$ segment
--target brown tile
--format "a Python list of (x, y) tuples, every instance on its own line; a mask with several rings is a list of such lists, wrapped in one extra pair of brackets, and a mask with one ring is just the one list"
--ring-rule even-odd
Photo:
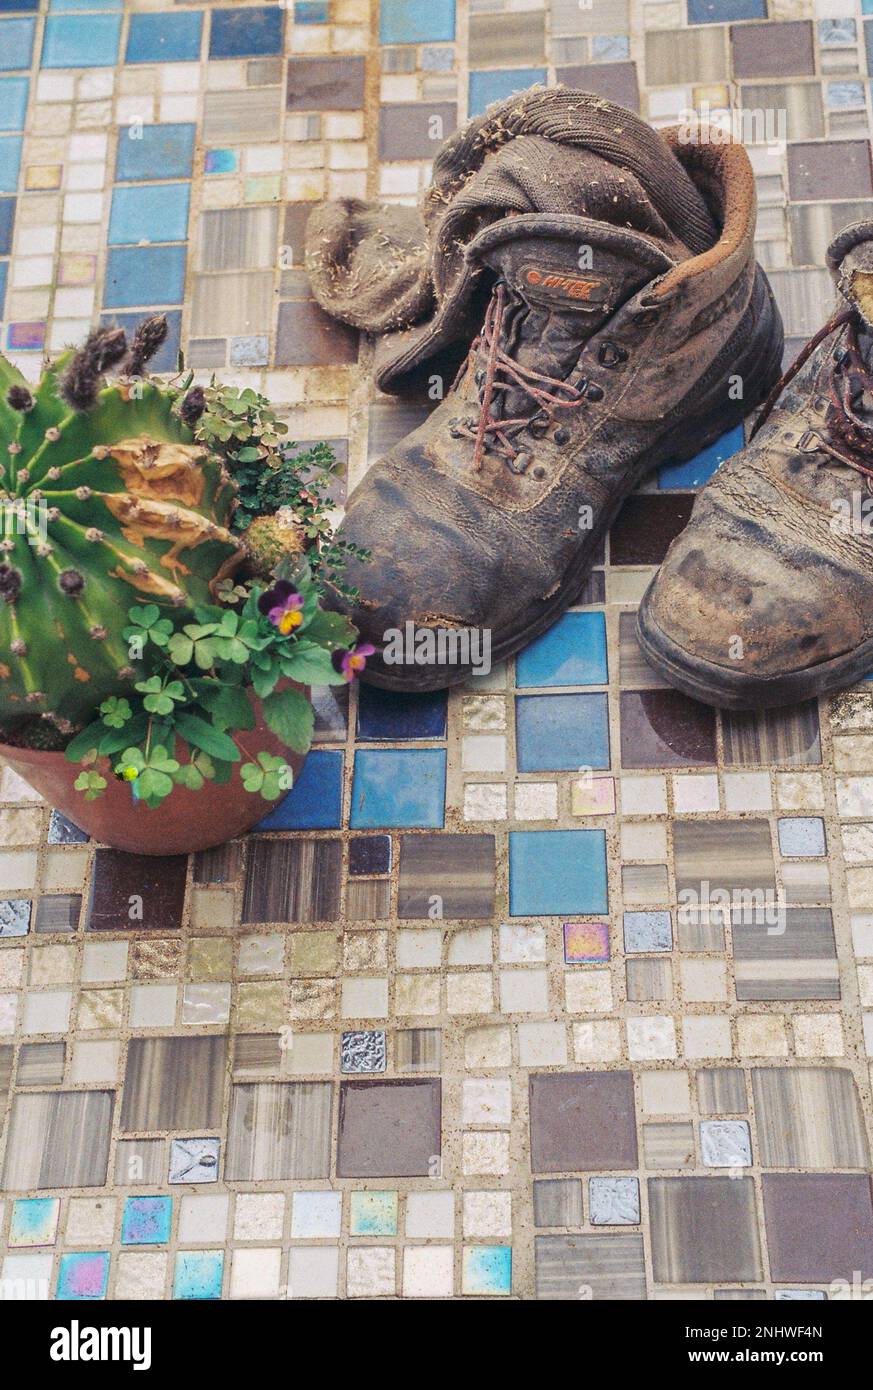
[(432, 917), (435, 906), (441, 908), (439, 915), (444, 919), (486, 919), (493, 916), (495, 888), (495, 841), (493, 835), (453, 834), (401, 835), (398, 916), (403, 919)]
[(581, 1226), (583, 1222), (583, 1208), (582, 1185), (580, 1179), (540, 1179), (533, 1182), (534, 1225), (539, 1228), (546, 1227), (564, 1227)]
[(337, 1177), (402, 1177), (427, 1176), (439, 1171), (441, 1148), (441, 1083), (438, 1079), (378, 1082), (346, 1081), (341, 1084), (338, 1140)]
[(765, 820), (703, 821), (684, 819), (674, 822), (674, 857), (679, 919), (723, 921), (726, 910), (736, 905), (743, 916), (751, 915), (747, 909), (772, 903), (775, 914), (775, 872), (769, 823)]
[(610, 532), (610, 562), (615, 565), (660, 565), (675, 537), (679, 535), (689, 520), (694, 500), (693, 494), (678, 493), (632, 495), (624, 504)]
[(815, 72), (815, 59), (813, 25), (810, 20), (790, 22), (768, 22), (760, 24), (731, 25), (730, 33), (734, 76), (740, 78), (813, 76)]
[(628, 1072), (544, 1073), (529, 1077), (531, 1152), (531, 1170), (537, 1173), (635, 1169), (638, 1161), (632, 1073)]
[(439, 1071), (441, 1063), (441, 1030), (437, 1028), (399, 1029), (394, 1037), (394, 1063), (396, 1071), (404, 1073), (413, 1073)]
[(3, 1131), (3, 1119), (6, 1103), (11, 1086), (14, 1051), (13, 1044), (0, 1044), (0, 1136)]
[(131, 1039), (128, 1049), (121, 1110), (120, 1128), (125, 1133), (173, 1130), (189, 1130), (205, 1127), (213, 1128), (221, 1124), (221, 1107), (227, 1056), (227, 1038), (220, 1036), (184, 1037), (143, 1037)]
[(750, 1178), (706, 1177), (649, 1178), (648, 1185), (654, 1279), (658, 1283), (686, 1284), (753, 1281), (762, 1277), (760, 1251), (756, 1220), (754, 1180)]
[(622, 767), (626, 770), (715, 764), (716, 755), (715, 716), (714, 710), (674, 690), (648, 690), (640, 693), (624, 692), (620, 697)]
[(365, 61), (363, 57), (350, 56), (346, 57), (310, 57), (290, 58), (288, 64), (287, 109), (296, 111), (335, 110), (362, 110), (364, 98)]
[(714, 1067), (700, 1070), (697, 1074), (698, 1102), (701, 1115), (723, 1115), (746, 1114), (748, 1110), (748, 1104), (744, 1074), (742, 1069), (729, 1067)]
[(469, 21), (468, 60), (472, 68), (483, 68), (541, 65), (545, 60), (545, 12), (527, 11), (515, 13), (505, 11), (501, 13), (471, 13)]
[(347, 892), (346, 915), (349, 922), (362, 921), (372, 922), (385, 920), (390, 915), (390, 881), (385, 879), (355, 879), (348, 882)]
[(647, 957), (626, 960), (626, 973), (627, 995), (629, 1001), (636, 1002), (669, 1001), (673, 998), (672, 968), (670, 960)]
[(273, 205), (233, 208), (205, 211), (200, 216), (197, 270), (204, 271), (250, 270), (272, 268), (276, 264), (278, 241), (279, 209)]
[(327, 1178), (330, 1174), (331, 1125), (333, 1086), (328, 1082), (267, 1082), (255, 1084), (236, 1084), (232, 1086), (225, 1160), (225, 1178), (246, 1181)]
[(15, 1097), (10, 1115), (1, 1187), (7, 1191), (77, 1187), (100, 1187), (106, 1180), (115, 1095), (111, 1091), (24, 1092)]
[(759, 711), (721, 711), (724, 746), (724, 761), (727, 766), (756, 766), (778, 764), (794, 766), (818, 764), (822, 761), (817, 701), (809, 701), (799, 705)]
[(640, 110), (639, 87), (635, 62), (623, 62), (588, 64), (560, 67), (556, 71), (557, 82), (575, 89), (593, 93), (637, 112)]
[(143, 856), (112, 849), (97, 849), (94, 858), (87, 922), (88, 931), (149, 930), (175, 931), (181, 929), (188, 859), (183, 856)]
[(646, 1284), (642, 1235), (610, 1234), (544, 1235), (535, 1237), (536, 1294), (538, 1300), (642, 1300), (646, 1298)]
[(695, 1154), (693, 1125), (689, 1122), (670, 1122), (642, 1124), (644, 1164), (647, 1169), (680, 1169), (694, 1166)]
[(195, 884), (204, 885), (227, 883), (235, 880), (241, 866), (243, 857), (243, 844), (239, 841), (232, 841), (222, 845), (196, 853), (193, 858), (193, 880)]
[(289, 301), (279, 305), (276, 343), (275, 366), (343, 365), (356, 362), (358, 354), (358, 335), (355, 330), (328, 316), (312, 298)]
[(131, 977), (138, 980), (153, 980), (174, 978), (180, 969), (182, 950), (182, 941), (177, 939), (151, 939), (134, 941), (131, 954)]
[(827, 200), (844, 196), (849, 192), (853, 198), (871, 197), (872, 191), (870, 144), (867, 140), (817, 142), (788, 144), (788, 171), (791, 200)]
[(457, 125), (457, 104), (417, 102), (417, 103), (382, 105), (379, 119), (379, 159), (383, 161), (433, 159), (443, 139), (454, 133)]
[(335, 920), (339, 913), (342, 846), (340, 839), (285, 839), (279, 840), (251, 839), (248, 848), (242, 915), (242, 922), (310, 922)]
[(635, 612), (620, 612), (619, 617), (619, 664), (621, 689), (668, 689), (668, 683), (647, 662), (637, 637), (637, 621)]
[(66, 1042), (51, 1042), (49, 1043), (25, 1043), (20, 1047), (16, 1076), (16, 1084), (18, 1088), (33, 1086), (57, 1086), (62, 1084), (66, 1054)]
[(824, 1174), (765, 1174), (762, 1179), (765, 1221), (771, 1276), (774, 1281), (791, 1283), (828, 1282), (837, 1279), (867, 1279), (873, 1276), (873, 1208), (869, 1175), (828, 1173)]

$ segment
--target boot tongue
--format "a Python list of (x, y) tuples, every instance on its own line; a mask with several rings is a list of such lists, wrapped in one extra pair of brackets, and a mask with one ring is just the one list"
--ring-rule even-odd
[[(840, 293), (859, 313), (866, 329), (867, 343), (873, 332), (873, 221), (849, 227), (835, 239), (828, 252), (828, 263)], [(868, 363), (872, 360), (867, 356)]]
[[(503, 234), (496, 244), (483, 246), (478, 258), (508, 288), (501, 347), (518, 366), (563, 381), (573, 372), (586, 341), (613, 315), (617, 308), (652, 279), (670, 269), (676, 262), (645, 237), (578, 218), (564, 217), (560, 236), (544, 225), (546, 217), (508, 218), (479, 241)], [(519, 386), (511, 385), (495, 402), (495, 414), (504, 417), (527, 416), (535, 409), (531, 396)]]

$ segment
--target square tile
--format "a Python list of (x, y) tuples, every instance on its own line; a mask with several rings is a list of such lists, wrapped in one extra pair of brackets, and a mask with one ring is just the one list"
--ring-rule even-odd
[(516, 696), (516, 733), (518, 753), (518, 771), (525, 773), (543, 771), (574, 771), (587, 768), (606, 769), (610, 767), (610, 751), (607, 697), (601, 694), (551, 694)]
[(510, 1295), (512, 1282), (512, 1252), (509, 1246), (468, 1245), (463, 1247), (462, 1264), (462, 1290), (465, 1295), (474, 1296), (493, 1295)]
[(176, 1254), (173, 1285), (173, 1298), (185, 1300), (221, 1299), (225, 1256), (223, 1250), (205, 1250), (201, 1251), (181, 1251)]
[(531, 1162), (533, 1173), (632, 1168), (637, 1167), (637, 1147), (632, 1075), (628, 1072), (532, 1074), (529, 1081), (530, 1097)]
[(650, 1178), (648, 1184), (654, 1278), (657, 1283), (689, 1284), (754, 1281), (763, 1277), (755, 1211), (754, 1183), (751, 1178), (721, 1177)]
[(55, 1298), (65, 1300), (97, 1300), (105, 1298), (109, 1278), (110, 1256), (109, 1252), (84, 1252), (80, 1253), (64, 1253), (60, 1258)]
[(21, 1093), (15, 1096), (9, 1118), (1, 1187), (8, 1191), (77, 1187), (100, 1187), (106, 1180), (115, 1093), (107, 1091)]
[(492, 918), (494, 913), (495, 875), (495, 841), (493, 835), (443, 834), (441, 835), (401, 836), (398, 915), (402, 919), (428, 918), (458, 920)]
[(352, 1191), (350, 1195), (350, 1236), (393, 1236), (397, 1234), (398, 1220), (398, 1193), (394, 1191), (381, 1192), (375, 1191)]
[(873, 1210), (869, 1175), (835, 1173), (793, 1174), (765, 1174), (762, 1180), (765, 1222), (771, 1274), (774, 1281), (799, 1283), (869, 1278), (873, 1265)]
[(591, 1177), (588, 1182), (590, 1219), (592, 1225), (638, 1225), (640, 1221), (640, 1205), (639, 1182), (636, 1178)]
[(250, 1084), (237, 1083), (232, 1086), (225, 1160), (225, 1177), (229, 1180), (256, 1181), (264, 1179), (310, 1179), (328, 1177), (330, 1168), (330, 1144), (333, 1086), (324, 1082), (281, 1082)]
[(121, 1242), (125, 1245), (162, 1244), (169, 1242), (172, 1222), (172, 1201), (171, 1197), (149, 1196), (129, 1197), (125, 1200), (121, 1231)]
[(646, 1298), (646, 1280), (642, 1236), (628, 1234), (590, 1234), (586, 1235), (539, 1235), (535, 1237), (536, 1296), (538, 1300), (642, 1300)]
[(568, 612), (551, 628), (522, 651), (516, 659), (516, 683), (518, 687), (536, 687), (602, 685), (608, 681), (605, 617), (601, 612)]
[(512, 916), (525, 916), (597, 913), (608, 911), (605, 834), (598, 830), (510, 831), (509, 841), (510, 912)]
[(440, 828), (445, 822), (446, 752), (440, 749), (365, 749), (356, 751), (349, 826), (359, 829), (390, 827), (415, 828)]
[(438, 1169), (441, 1146), (440, 1132), (441, 1084), (438, 1080), (407, 1080), (390, 1082), (342, 1082), (340, 1090), (340, 1103), (337, 1174), (344, 1177), (428, 1176)]
[(185, 856), (141, 856), (111, 849), (97, 849), (94, 856), (91, 891), (88, 906), (87, 929), (91, 931), (142, 929), (179, 930), (182, 921), (187, 863)]

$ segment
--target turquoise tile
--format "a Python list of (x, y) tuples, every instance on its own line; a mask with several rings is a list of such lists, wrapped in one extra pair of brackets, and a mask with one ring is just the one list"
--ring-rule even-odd
[(2, 136), (0, 140), (0, 193), (13, 193), (17, 190), (21, 156), (22, 144), (22, 136)]
[(125, 58), (128, 64), (196, 61), (200, 58), (203, 17), (202, 11), (179, 11), (162, 13), (143, 13), (131, 15)]
[(608, 675), (605, 615), (600, 612), (567, 612), (550, 629), (521, 652), (516, 661), (516, 683), (518, 687), (535, 687), (597, 685), (607, 684)]
[(25, 77), (8, 77), (0, 79), (0, 132), (23, 131), (25, 124), (29, 91), (29, 79)]
[(118, 182), (188, 178), (192, 175), (196, 128), (193, 123), (164, 123), (139, 127), (122, 127), (119, 133), (115, 177)]
[(13, 1204), (8, 1241), (9, 1248), (49, 1246), (54, 1244), (57, 1230), (60, 1203), (58, 1198), (46, 1197), (16, 1200)]
[(556, 771), (574, 771), (588, 768), (602, 770), (610, 767), (610, 748), (608, 718), (608, 696), (604, 693), (556, 694), (517, 696), (516, 701), (516, 724), (517, 764), (519, 772)]
[(350, 828), (441, 828), (444, 824), (446, 768), (446, 752), (442, 749), (367, 749), (358, 751), (355, 756)]
[(398, 1227), (398, 1195), (396, 1191), (359, 1191), (351, 1193), (350, 1219), (350, 1234), (354, 1236), (396, 1236)]
[(723, 435), (715, 442), (686, 462), (665, 465), (658, 470), (658, 485), (661, 490), (685, 490), (701, 486), (712, 476), (723, 462), (744, 448), (744, 432), (741, 424)]
[(535, 84), (545, 84), (547, 74), (544, 68), (529, 68), (471, 72), (469, 78), (469, 116), (479, 115), (491, 103), (502, 100)]
[(605, 831), (601, 830), (579, 830), (515, 831), (509, 834), (509, 869), (510, 915), (515, 917), (546, 915), (582, 915), (604, 913), (609, 910), (607, 880)]
[(110, 1262), (110, 1253), (105, 1251), (66, 1253), (61, 1256), (56, 1289), (56, 1298), (62, 1300), (102, 1300), (106, 1295)]
[(212, 149), (206, 151), (204, 157), (204, 172), (208, 175), (222, 175), (236, 172), (239, 166), (239, 157), (237, 151), (230, 149)]
[(74, 68), (113, 67), (117, 62), (122, 19), (120, 14), (72, 14), (47, 17), (45, 26), (41, 62), (43, 68)]
[(58, 13), (69, 12), (77, 12), (122, 11), (124, 7), (123, 0), (49, 0), (48, 8), (50, 12)]
[(122, 1222), (121, 1241), (123, 1245), (163, 1244), (169, 1241), (172, 1221), (172, 1198), (165, 1196), (133, 1196), (125, 1200)]
[(181, 304), (183, 300), (186, 256), (186, 247), (182, 245), (156, 247), (129, 247), (111, 249), (108, 256), (103, 305), (108, 308)]
[(113, 191), (108, 238), (109, 245), (136, 245), (146, 242), (172, 242), (185, 240), (187, 236), (190, 195), (190, 183), (185, 183), (118, 186)]
[(382, 0), (380, 8), (380, 42), (384, 44), (406, 44), (435, 42), (453, 40), (455, 36), (455, 0), (427, 0), (427, 4), (419, 0)]
[(9, 71), (29, 69), (31, 65), (35, 33), (35, 18), (0, 18), (0, 70)]
[(219, 1299), (222, 1293), (224, 1254), (223, 1250), (204, 1250), (177, 1252), (174, 1275), (173, 1296), (176, 1299), (198, 1300), (207, 1299)]
[(463, 1251), (462, 1280), (463, 1293), (467, 1295), (509, 1295), (511, 1291), (512, 1269), (512, 1251), (510, 1246), (496, 1246), (476, 1245), (465, 1246)]

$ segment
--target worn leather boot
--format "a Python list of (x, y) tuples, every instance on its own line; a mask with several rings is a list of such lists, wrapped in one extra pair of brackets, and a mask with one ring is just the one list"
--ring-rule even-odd
[(674, 686), (708, 703), (734, 709), (765, 707), (797, 701), (848, 685), (873, 668), (873, 220), (848, 227), (831, 244), (827, 261), (838, 288), (837, 311), (804, 349), (765, 405), (748, 447), (723, 465), (697, 497), (689, 525), (675, 540), (639, 611), (639, 637), (649, 662)]
[[(368, 662), (365, 680), (394, 690), (424, 691), (461, 681), (529, 644), (578, 598), (599, 540), (640, 478), (665, 460), (689, 458), (739, 421), (769, 390), (781, 369), (782, 327), (769, 287), (754, 259), (755, 187), (748, 156), (739, 144), (681, 143), (678, 130), (660, 132), (681, 177), (699, 201), (711, 233), (692, 251), (663, 205), (656, 212), (633, 176), (599, 159), (587, 172), (574, 212), (533, 211), (503, 215), (470, 238), (465, 257), (484, 292), (482, 325), (456, 383), (430, 418), (373, 467), (349, 499), (344, 537), (372, 552), (368, 562), (350, 561), (344, 577), (360, 591), (356, 603), (337, 599), (378, 654)], [(551, 154), (545, 139), (530, 162), (541, 173)], [(566, 162), (549, 182), (567, 190)]]

